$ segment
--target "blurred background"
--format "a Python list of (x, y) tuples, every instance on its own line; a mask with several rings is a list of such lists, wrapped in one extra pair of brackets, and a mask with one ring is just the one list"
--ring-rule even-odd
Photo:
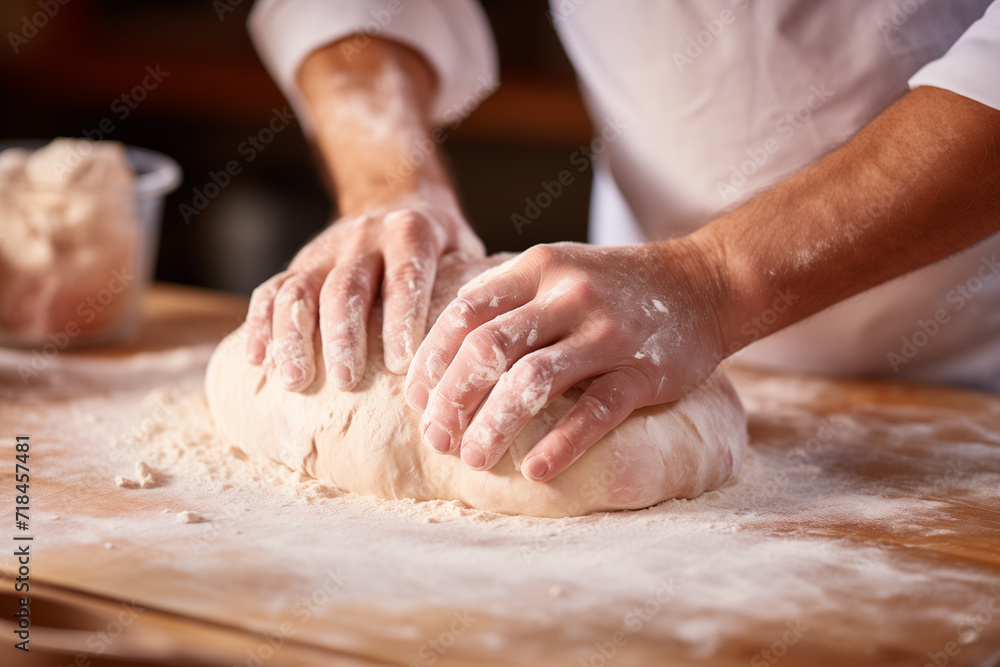
[[(0, 14), (4, 43), (0, 48), (0, 140), (49, 139), (59, 136), (101, 138), (163, 152), (181, 163), (185, 181), (166, 200), (156, 279), (245, 293), (286, 265), (296, 250), (336, 215), (336, 205), (323, 187), (307, 143), (296, 123), (279, 133), (249, 164), (238, 148), (251, 135), (256, 135), (286, 103), (256, 56), (245, 27), (252, 0), (2, 0)], [(441, 147), (452, 168), (467, 215), (491, 252), (520, 250), (540, 242), (585, 239), (590, 173), (579, 176), (532, 224), (517, 231), (511, 219), (562, 170), (570, 167), (570, 156), (589, 142), (591, 129), (571, 69), (546, 14), (545, 0), (488, 0), (483, 2), (497, 39), (501, 65), (501, 87), (449, 136)], [(228, 161), (239, 160), (244, 169), (194, 216), (181, 211)], [(161, 71), (160, 82), (132, 97), (131, 93), (151, 71)], [(50, 15), (34, 21), (35, 31), (25, 22), (47, 8)]]

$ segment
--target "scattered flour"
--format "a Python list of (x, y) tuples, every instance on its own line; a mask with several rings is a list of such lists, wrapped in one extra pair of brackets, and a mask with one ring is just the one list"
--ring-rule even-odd
[[(501, 653), (512, 663), (556, 651), (573, 664), (590, 661), (599, 645), (621, 631), (628, 640), (614, 664), (637, 664), (668, 649), (681, 659), (730, 658), (743, 661), (780, 639), (789, 622), (811, 628), (788, 655), (848, 651), (874, 663), (898, 658), (903, 648), (921, 657), (956, 640), (965, 655), (1000, 649), (1000, 625), (963, 626), (989, 605), (1000, 578), (968, 549), (974, 543), (995, 553), (1000, 526), (1000, 412), (996, 399), (963, 398), (951, 406), (888, 391), (893, 400), (852, 399), (833, 382), (732, 373), (749, 412), (752, 451), (735, 483), (695, 499), (669, 501), (645, 510), (556, 519), (493, 514), (446, 501), (383, 500), (354, 496), (268, 461), (251, 460), (215, 435), (200, 385), (206, 353), (163, 354), (96, 367), (67, 367), (69, 384), (31, 386), (32, 396), (60, 396), (66, 419), (46, 437), (45, 474), (74, 490), (76, 501), (43, 526), (49, 546), (143, 543), (158, 550), (147, 571), (183, 583), (176, 599), (149, 600), (180, 613), (195, 604), (203, 618), (232, 622), (225, 614), (238, 602), (257, 628), (275, 627), (334, 573), (339, 582), (326, 605), (313, 608), (311, 623), (296, 626), (302, 639), (406, 664), (418, 661), (419, 648), (451, 626), (454, 613), (470, 612), (477, 619), (440, 664), (458, 664)], [(138, 462), (163, 482), (141, 493), (111, 489), (135, 511), (103, 517), (86, 508), (91, 494), (100, 500), (117, 471), (136, 468), (130, 479), (142, 479)], [(0, 405), (0, 414), (42, 434), (45, 414), (33, 417), (22, 386)], [(241, 576), (281, 583), (251, 594), (223, 587), (239, 553)], [(160, 404), (171, 408), (160, 429), (142, 429), (138, 438), (115, 438), (151, 417)], [(201, 517), (203, 512), (212, 520), (194, 531), (171, 516)], [(128, 380), (118, 390), (102, 383), (104, 372)]]
[(182, 511), (175, 515), (178, 522), (183, 524), (200, 523), (207, 521), (201, 514), (193, 511)]
[(140, 488), (145, 489), (157, 487), (159, 480), (159, 476), (157, 472), (152, 469), (143, 461), (138, 461), (135, 467), (135, 479), (119, 476), (115, 477), (115, 485), (121, 488), (133, 489)]

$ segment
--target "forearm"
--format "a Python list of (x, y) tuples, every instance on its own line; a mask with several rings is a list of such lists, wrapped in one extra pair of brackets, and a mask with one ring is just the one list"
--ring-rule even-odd
[(341, 213), (345, 215), (394, 202), (408, 193), (430, 191), (438, 195), (449, 192), (448, 179), (435, 150), (429, 115), (435, 84), (433, 72), (419, 55), (396, 43), (375, 38), (360, 52), (354, 51), (348, 56), (334, 43), (311, 54), (299, 71), (299, 84), (315, 121), (318, 148), (333, 180)]
[(689, 238), (709, 258), (719, 285), (722, 337), (726, 355), (751, 342), (760, 333), (756, 327), (748, 337), (746, 324), (771, 307), (777, 317), (766, 333), (772, 333), (850, 296), (946, 257), (981, 240), (1000, 229), (1000, 112), (958, 95), (935, 88), (919, 88), (889, 108), (846, 145), (742, 207), (704, 227)]

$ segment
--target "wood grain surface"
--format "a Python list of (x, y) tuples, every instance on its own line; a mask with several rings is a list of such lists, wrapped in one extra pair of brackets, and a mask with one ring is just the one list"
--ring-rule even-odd
[[(244, 299), (161, 284), (149, 295), (140, 339), (113, 350), (63, 352), (25, 382), (19, 367), (31, 360), (32, 351), (0, 350), (0, 492), (8, 528), (0, 539), (13, 544), (14, 436), (31, 436), (31, 654), (12, 650), (13, 580), (18, 567), (7, 546), (0, 558), (0, 663), (14, 665), (185, 664), (226, 665), (515, 664), (564, 665), (1000, 665), (1000, 397), (954, 389), (875, 381), (823, 379), (730, 368), (749, 411), (752, 454), (740, 482), (692, 501), (678, 501), (622, 516), (532, 522), (450, 506), (448, 521), (405, 501), (364, 502), (348, 496), (306, 501), (265, 482), (228, 487), (167, 469), (154, 489), (121, 489), (113, 478), (131, 472), (135, 457), (112, 441), (150, 416), (149, 396), (166, 389), (195, 392), (212, 346), (239, 323), (246, 308)], [(207, 516), (206, 523), (182, 524), (173, 518), (182, 509)], [(628, 610), (647, 610), (639, 624)], [(655, 582), (672, 582), (663, 597)]]

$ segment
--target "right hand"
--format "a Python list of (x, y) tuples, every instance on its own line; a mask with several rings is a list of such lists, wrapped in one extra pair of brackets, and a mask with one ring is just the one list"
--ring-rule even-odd
[(484, 246), (466, 222), (451, 192), (435, 196), (413, 195), (339, 219), (298, 252), (288, 269), (266, 280), (252, 294), (247, 320), (248, 331), (247, 358), (255, 366), (266, 362), (276, 368), (285, 390), (302, 391), (311, 385), (315, 376), (314, 332), (318, 321), (328, 379), (339, 389), (351, 390), (364, 375), (367, 352), (367, 326), (369, 314), (380, 287), (384, 306), (382, 333), (386, 368), (397, 374), (405, 374), (416, 350), (424, 336), (431, 295), (439, 261), (445, 253), (457, 252), (476, 259), (484, 255)]

